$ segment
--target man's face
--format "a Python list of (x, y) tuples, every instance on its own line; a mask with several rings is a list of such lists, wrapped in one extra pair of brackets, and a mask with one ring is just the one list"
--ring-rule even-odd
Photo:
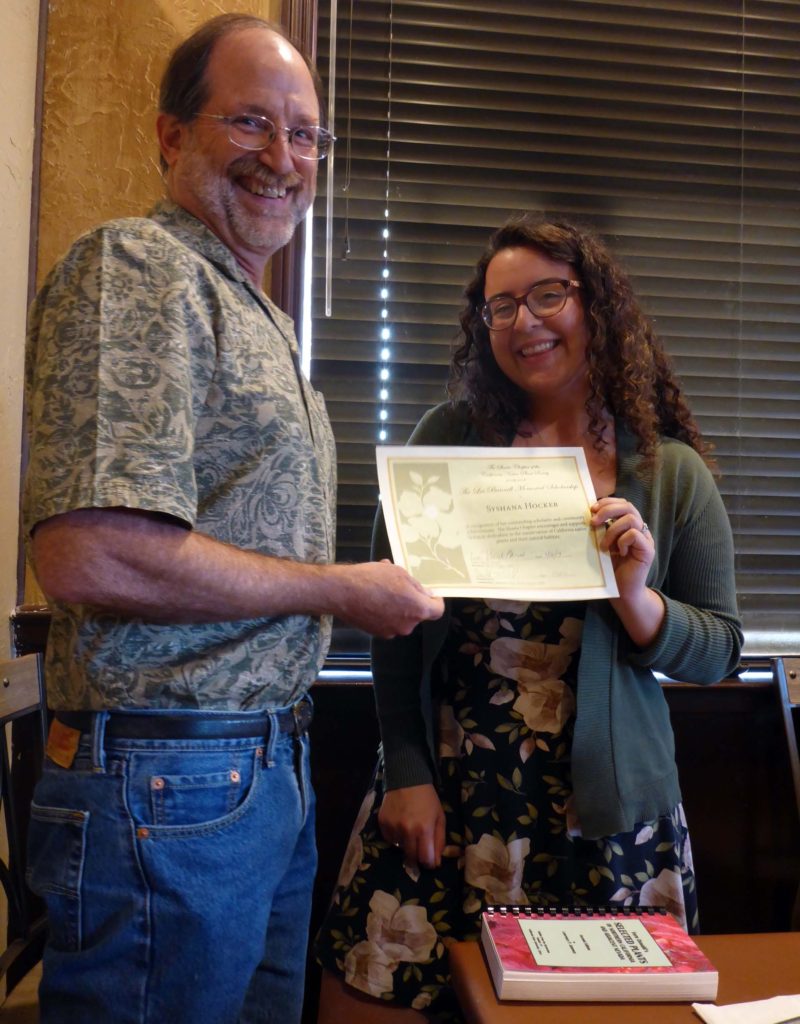
[[(268, 148), (254, 153), (231, 144), (226, 123), (200, 117), (172, 134), (178, 144), (166, 155), (169, 166), (168, 185), (171, 198), (201, 220), (227, 245), (254, 280), (260, 280), (266, 261), (292, 238), (295, 228), (314, 200), (318, 162), (300, 158), (292, 152), (285, 132), (279, 131)], [(217, 43), (207, 69), (208, 99), (200, 113), (227, 115), (258, 114), (268, 117), (280, 128), (319, 123), (319, 105), (312, 78), (301, 56), (287, 41), (266, 29), (255, 27), (232, 32)]]

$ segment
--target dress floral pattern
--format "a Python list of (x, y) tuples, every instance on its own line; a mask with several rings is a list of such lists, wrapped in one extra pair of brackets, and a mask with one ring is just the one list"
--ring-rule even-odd
[(657, 820), (638, 823), (630, 833), (585, 840), (573, 809), (570, 756), (576, 706), (576, 681), (584, 605), (560, 603), (551, 607), (512, 602), (486, 602), (466, 599), (454, 601), (450, 633), (444, 657), (450, 673), (437, 692), (440, 794), (446, 818), (446, 844), (440, 868), (429, 870), (405, 862), (402, 852), (383, 839), (376, 818), (384, 790), (380, 764), (357, 818), (329, 912), (316, 941), (316, 958), (325, 967), (342, 974), (350, 986), (382, 1000), (423, 1010), (439, 1022), (462, 1020), (448, 979), (447, 948), (452, 942), (478, 938), (481, 912), (487, 904), (522, 903), (549, 906), (665, 906), (691, 931), (697, 931), (697, 908), (690, 842), (681, 805)]

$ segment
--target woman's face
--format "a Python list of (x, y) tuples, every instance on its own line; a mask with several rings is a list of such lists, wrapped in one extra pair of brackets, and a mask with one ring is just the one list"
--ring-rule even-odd
[[(489, 331), (492, 350), (498, 366), (511, 381), (534, 399), (549, 401), (554, 398), (574, 401), (582, 407), (588, 392), (586, 353), (588, 334), (580, 288), (569, 287), (565, 307), (557, 314), (540, 319), (531, 312), (525, 303), (520, 303), (514, 323), (500, 331)], [(520, 298), (537, 282), (550, 278), (565, 280), (575, 279), (575, 272), (570, 264), (551, 259), (535, 249), (524, 247), (511, 247), (499, 251), (488, 264), (485, 281), (485, 300), (502, 294)]]

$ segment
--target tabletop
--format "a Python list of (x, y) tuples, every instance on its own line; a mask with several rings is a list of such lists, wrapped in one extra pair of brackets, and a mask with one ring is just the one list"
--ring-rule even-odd
[[(453, 983), (468, 1024), (529, 1024), (535, 1019), (536, 1024), (682, 1024), (700, 1024), (689, 1003), (617, 1003), (559, 1002), (541, 1003), (509, 1001), (498, 1002), (479, 943), (468, 942), (454, 944), (449, 950)], [(800, 993), (800, 932), (694, 936), (695, 940), (719, 972), (718, 1005), (762, 999), (777, 995)]]

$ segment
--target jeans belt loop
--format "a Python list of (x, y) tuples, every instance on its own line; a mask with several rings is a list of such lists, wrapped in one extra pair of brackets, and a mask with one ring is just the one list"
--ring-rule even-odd
[(291, 707), (295, 718), (296, 728), (296, 734), (299, 736), (305, 735), (310, 729), (314, 713), (314, 705), (313, 700), (310, 694), (306, 693)]
[(93, 714), (92, 719), (91, 737), (92, 761), (92, 771), (98, 773), (105, 773), (106, 769), (105, 736), (106, 726), (109, 714), (108, 710), (101, 710)]
[(279, 725), (277, 713), (269, 713), (268, 717), (269, 723), (269, 727), (266, 744), (265, 759), (266, 768), (272, 768), (275, 764), (275, 748), (279, 732)]

